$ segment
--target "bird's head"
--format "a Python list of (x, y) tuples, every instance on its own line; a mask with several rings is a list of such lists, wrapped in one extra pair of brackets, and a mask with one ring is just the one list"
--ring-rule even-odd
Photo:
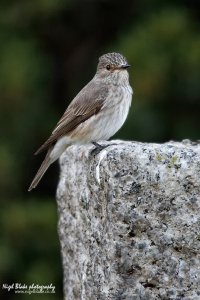
[(131, 67), (130, 66), (127, 61), (125, 57), (119, 53), (118, 53), (112, 52), (114, 53), (108, 53), (103, 55), (99, 58), (99, 62), (97, 68), (97, 74), (104, 78), (108, 77), (117, 73), (124, 73), (124, 70), (127, 75), (127, 68)]

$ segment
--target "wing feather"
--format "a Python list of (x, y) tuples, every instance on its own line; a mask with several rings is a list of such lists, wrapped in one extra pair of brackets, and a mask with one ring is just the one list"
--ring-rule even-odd
[(92, 80), (88, 85), (86, 85), (74, 99), (69, 106), (57, 124), (56, 128), (53, 131), (51, 135), (47, 141), (34, 153), (37, 154), (48, 148), (61, 137), (69, 133), (74, 130), (77, 126), (99, 112), (103, 105), (106, 97), (108, 93), (108, 89), (107, 86), (100, 86)]

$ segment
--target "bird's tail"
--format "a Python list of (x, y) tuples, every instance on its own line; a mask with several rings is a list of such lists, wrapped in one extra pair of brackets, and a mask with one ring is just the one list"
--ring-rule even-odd
[(49, 166), (55, 161), (50, 158), (50, 154), (52, 150), (52, 148), (50, 148), (47, 153), (45, 158), (41, 165), (32, 182), (28, 190), (29, 191), (30, 191), (36, 187), (45, 173), (49, 167)]

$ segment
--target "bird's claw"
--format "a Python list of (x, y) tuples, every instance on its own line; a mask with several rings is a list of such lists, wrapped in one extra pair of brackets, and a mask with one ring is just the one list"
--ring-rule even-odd
[(112, 146), (110, 144), (106, 145), (101, 145), (96, 142), (92, 142), (92, 143), (95, 147), (90, 153), (90, 154), (95, 156), (99, 154), (101, 151), (110, 146)]

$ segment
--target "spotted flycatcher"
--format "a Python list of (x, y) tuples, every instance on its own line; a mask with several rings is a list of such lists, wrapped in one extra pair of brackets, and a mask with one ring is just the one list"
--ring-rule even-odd
[(83, 144), (91, 142), (97, 145), (97, 142), (101, 140), (107, 140), (117, 132), (122, 126), (126, 120), (131, 103), (133, 91), (129, 83), (129, 75), (126, 69), (130, 66), (125, 57), (118, 53), (108, 53), (100, 57), (96, 73), (93, 79), (81, 90), (68, 107), (47, 141), (39, 148), (35, 154), (42, 152), (44, 150), (48, 150), (47, 154), (29, 188), (29, 191), (36, 187), (44, 174), (50, 165), (59, 158), (66, 148), (73, 144)]

